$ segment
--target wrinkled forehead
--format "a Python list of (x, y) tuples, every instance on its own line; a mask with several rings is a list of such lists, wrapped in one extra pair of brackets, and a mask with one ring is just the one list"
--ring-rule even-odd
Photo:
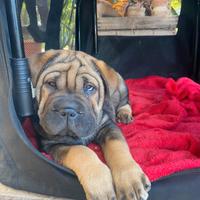
[(45, 63), (38, 74), (38, 75), (36, 83), (36, 88), (40, 85), (46, 80), (50, 78), (54, 78), (59, 77), (62, 75), (65, 76), (65, 74), (68, 81), (69, 82), (73, 82), (76, 77), (80, 75), (84, 76), (86, 79), (89, 78), (92, 80), (97, 79), (98, 82), (100, 78), (100, 73), (94, 61), (93, 62), (94, 58), (82, 52), (68, 51), (71, 53), (58, 53), (56, 54), (50, 59)]

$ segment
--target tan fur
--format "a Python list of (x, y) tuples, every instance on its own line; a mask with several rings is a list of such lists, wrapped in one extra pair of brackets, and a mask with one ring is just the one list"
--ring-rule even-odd
[[(29, 64), (30, 62), (33, 83), (36, 87), (36, 97), (40, 103), (38, 113), (39, 117), (41, 115), (44, 109), (45, 104), (49, 96), (49, 92), (48, 88), (44, 85), (45, 81), (49, 81), (47, 80), (52, 78), (50, 77), (54, 77), (62, 70), (62, 76), (58, 77), (57, 84), (62, 89), (74, 90), (76, 82), (77, 88), (75, 89), (79, 89), (83, 86), (79, 78), (89, 72), (92, 76), (96, 78), (96, 80), (92, 79), (93, 78), (88, 77), (96, 86), (98, 84), (99, 92), (96, 96), (92, 97), (91, 101), (96, 113), (99, 113), (103, 105), (104, 97), (103, 92), (104, 94), (104, 89), (102, 81), (95, 71), (90, 67), (90, 63), (85, 63), (85, 66), (83, 68), (79, 68), (81, 63), (77, 60), (72, 60), (72, 62), (62, 63), (57, 63), (53, 65), (48, 68), (40, 75), (39, 79), (36, 78), (43, 65), (57, 53), (57, 51), (51, 50), (46, 52), (46, 54), (40, 54), (35, 56), (30, 59)], [(91, 57), (81, 52), (77, 52), (73, 54), (69, 51), (62, 50), (64, 51), (59, 51), (61, 56), (57, 59), (59, 60), (64, 57), (76, 54), (77, 58), (81, 60), (84, 64), (84, 57), (86, 56)], [(97, 98), (101, 99), (100, 100), (97, 105)], [(88, 62), (91, 62), (89, 58)], [(63, 84), (66, 83), (66, 85)], [(36, 81), (37, 80), (37, 84)]]
[[(99, 160), (97, 156), (93, 151), (86, 147), (77, 145), (78, 146), (65, 147), (61, 147), (57, 149), (54, 153), (58, 159), (57, 161), (64, 166), (67, 167), (76, 173), (80, 182), (82, 185), (86, 194), (87, 199), (90, 200), (94, 199), (94, 197), (99, 200), (110, 199), (115, 196), (114, 188), (112, 184), (112, 178), (111, 173), (108, 167)], [(98, 180), (97, 178), (98, 175)]]
[(102, 74), (107, 82), (109, 89), (110, 94), (112, 95), (114, 91), (118, 88), (119, 84), (119, 78), (117, 74), (112, 68), (108, 67), (108, 65), (104, 62), (100, 60), (94, 60), (94, 61), (100, 70)]
[[(127, 90), (124, 82), (120, 75), (111, 68), (104, 62), (97, 59), (82, 52), (66, 50), (50, 50), (45, 53), (39, 54), (29, 59), (33, 83), (36, 88), (36, 98), (39, 105), (38, 114), (40, 119), (47, 110), (50, 100), (66, 94), (72, 92), (82, 95), (82, 91), (84, 82), (83, 77), (91, 83), (97, 88), (97, 93), (87, 98), (91, 104), (95, 114), (101, 118), (102, 110), (105, 100), (107, 94), (109, 100), (116, 110), (117, 118), (119, 122), (129, 123), (132, 119), (132, 112), (127, 100)], [(51, 150), (54, 158), (59, 163), (75, 172), (86, 193), (87, 199), (105, 200), (115, 198), (114, 185), (119, 200), (122, 194), (126, 195), (126, 199), (130, 199), (130, 195), (137, 195), (134, 199), (139, 200), (141, 197), (146, 200), (148, 195), (147, 191), (144, 187), (145, 184), (150, 185), (149, 181), (132, 157), (120, 131), (107, 124), (103, 129), (104, 131), (101, 143), (105, 158), (109, 167), (102, 163), (94, 152), (88, 148), (80, 145), (68, 146), (57, 146)], [(53, 80), (56, 82), (57, 88), (54, 94), (47, 84)], [(103, 124), (109, 121), (113, 126), (114, 122), (108, 118), (111, 116), (105, 115), (102, 120)], [(49, 128), (44, 126), (44, 128)]]
[(59, 89), (60, 88), (64, 90), (66, 88), (67, 82), (66, 83), (67, 72), (62, 72), (60, 75), (60, 76), (57, 81), (57, 85)]
[[(61, 79), (59, 76), (58, 82), (60, 83), (59, 86), (66, 82), (66, 87), (69, 89), (74, 90), (75, 84), (80, 85), (80, 82), (75, 82), (80, 79), (77, 75), (77, 74), (81, 75), (81, 73), (84, 74), (84, 71), (88, 73), (89, 72), (92, 76), (97, 78), (99, 89), (98, 97), (96, 96), (93, 100), (93, 104), (97, 104), (96, 103), (97, 98), (101, 99), (99, 100), (98, 105), (94, 105), (95, 111), (98, 113), (102, 107), (104, 99), (104, 88), (100, 79), (94, 71), (90, 66), (95, 63), (102, 75), (105, 79), (109, 88), (110, 97), (114, 95), (119, 99), (119, 93), (123, 95), (125, 88), (122, 79), (117, 72), (116, 72), (111, 68), (104, 62), (86, 54), (82, 52), (78, 52), (65, 50), (50, 50), (46, 52), (39, 54), (30, 58), (29, 60), (32, 77), (33, 85), (36, 86), (36, 97), (41, 104), (38, 111), (39, 116), (41, 114), (47, 98), (48, 98), (48, 89), (44, 85), (44, 80), (46, 80), (50, 73), (54, 73), (57, 71), (62, 71), (62, 73), (66, 73), (66, 79), (63, 74)], [(37, 81), (37, 77), (41, 70), (44, 65), (58, 53), (60, 54), (54, 62), (57, 64), (53, 64), (42, 73)], [(69, 58), (63, 63), (56, 63), (56, 61), (65, 58)], [(84, 65), (84, 68), (78, 70), (81, 61)], [(46, 95), (41, 96), (41, 91)], [(76, 77), (76, 81), (75, 80)]]
[(114, 182), (118, 199), (121, 199), (121, 191), (126, 191), (126, 198), (127, 200), (131, 200), (133, 198), (127, 194), (130, 194), (134, 186), (138, 197), (142, 194), (145, 200), (148, 196), (148, 194), (143, 187), (141, 181), (141, 177), (146, 183), (150, 184), (150, 182), (146, 176), (144, 174), (142, 170), (132, 157), (129, 151), (129, 149), (125, 141), (116, 140), (112, 140), (108, 139), (102, 147), (104, 154), (104, 156), (109, 167), (111, 169), (112, 175)]
[(29, 60), (29, 64), (31, 71), (33, 85), (35, 85), (35, 84), (37, 77), (38, 73), (41, 69), (41, 67), (56, 53), (53, 51), (49, 51), (47, 52), (38, 54), (34, 54), (36, 55), (30, 57)]
[(121, 107), (119, 107), (119, 109), (117, 111), (117, 121), (119, 122), (126, 123), (130, 123), (132, 120), (133, 119), (132, 114), (132, 110), (129, 104), (127, 104)]
[(66, 81), (68, 85), (66, 85), (68, 89), (73, 91), (75, 88), (76, 78), (77, 72), (78, 74), (78, 69), (80, 65), (80, 63), (76, 61), (74, 62), (73, 63), (70, 68), (66, 73), (67, 73), (67, 81)]

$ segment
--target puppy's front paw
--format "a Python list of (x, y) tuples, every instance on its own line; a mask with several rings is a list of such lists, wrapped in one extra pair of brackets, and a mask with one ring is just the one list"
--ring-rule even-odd
[(118, 200), (147, 200), (148, 196), (148, 192), (151, 188), (151, 184), (148, 178), (137, 164), (130, 162), (128, 165), (119, 167), (113, 170), (112, 173), (114, 181), (117, 197)]
[(132, 112), (129, 104), (128, 104), (124, 106), (119, 108), (117, 112), (117, 114), (116, 118), (117, 122), (122, 123), (128, 124), (128, 123), (132, 122), (133, 118), (132, 116)]
[(87, 171), (84, 175), (85, 176), (80, 177), (80, 182), (82, 185), (86, 194), (86, 196), (87, 200), (116, 200), (116, 197), (113, 184), (112, 177), (110, 170), (105, 164), (101, 163), (100, 163), (97, 165), (92, 167), (92, 169)]

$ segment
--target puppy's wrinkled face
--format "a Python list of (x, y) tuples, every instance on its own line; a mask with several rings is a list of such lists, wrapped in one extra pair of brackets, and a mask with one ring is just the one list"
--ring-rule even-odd
[[(48, 139), (53, 138), (67, 136), (74, 138), (78, 138), (90, 136), (96, 132), (102, 116), (102, 110), (104, 99), (104, 83), (99, 73), (94, 64), (85, 54), (75, 52), (65, 53), (61, 51), (50, 56), (42, 65), (35, 79), (36, 93), (36, 97), (38, 105), (38, 115), (40, 120), (40, 124), (44, 130)], [(45, 60), (45, 54), (39, 58)], [(41, 63), (41, 61), (37, 63)]]

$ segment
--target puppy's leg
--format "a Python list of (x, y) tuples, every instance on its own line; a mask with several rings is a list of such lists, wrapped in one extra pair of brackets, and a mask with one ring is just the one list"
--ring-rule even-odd
[(133, 119), (132, 115), (132, 111), (130, 106), (131, 105), (127, 104), (126, 105), (119, 107), (117, 111), (117, 117), (116, 115), (117, 121), (117, 122), (121, 122), (126, 124), (130, 123)]
[(105, 127), (99, 139), (102, 148), (104, 153), (104, 156), (113, 176), (114, 183), (117, 196), (118, 199), (137, 200), (141, 200), (141, 199), (145, 200), (149, 197), (147, 192), (150, 190), (151, 185), (149, 180), (137, 163), (135, 162), (130, 153), (128, 146), (123, 137), (120, 130), (116, 126), (114, 129), (114, 125), (109, 126)]
[(112, 182), (112, 177), (109, 168), (99, 160), (97, 156), (93, 151), (88, 148), (84, 146), (78, 145), (74, 145), (76, 146), (65, 147), (67, 146), (54, 147), (51, 152), (51, 153), (56, 161), (62, 165), (74, 171), (83, 187), (84, 190), (86, 194), (86, 198), (89, 200), (112, 200), (116, 199), (114, 190)]
[(129, 97), (128, 99), (129, 94), (128, 93), (128, 89), (124, 81), (120, 75), (118, 75), (119, 82), (118, 85), (118, 93), (116, 93), (111, 97), (114, 103), (117, 95), (118, 97), (119, 102), (117, 106), (115, 106), (116, 110), (116, 120), (117, 122), (121, 122), (126, 124), (130, 123), (133, 119), (132, 115), (132, 111), (131, 107), (129, 103)]

